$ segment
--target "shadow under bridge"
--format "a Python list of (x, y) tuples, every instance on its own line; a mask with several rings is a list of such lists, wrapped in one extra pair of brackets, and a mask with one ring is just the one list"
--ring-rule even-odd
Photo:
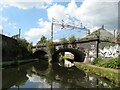
[(84, 53), (81, 51), (77, 49), (67, 48), (63, 48), (65, 49), (60, 49), (54, 52), (52, 56), (53, 63), (54, 62), (59, 62), (59, 54), (65, 52), (69, 52), (73, 54), (74, 56), (74, 61), (79, 62), (83, 62), (85, 58), (85, 53)]
[(46, 55), (47, 53), (47, 51), (39, 49), (37, 50), (33, 53), (33, 57), (36, 58), (40, 58)]

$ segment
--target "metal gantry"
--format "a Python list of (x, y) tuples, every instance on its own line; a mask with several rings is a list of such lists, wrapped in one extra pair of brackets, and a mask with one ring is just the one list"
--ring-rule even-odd
[(86, 26), (83, 27), (82, 23), (80, 23), (80, 27), (73, 25), (69, 24), (65, 24), (64, 20), (62, 20), (62, 23), (60, 23), (53, 18), (52, 18), (51, 31), (51, 41), (53, 41), (53, 31), (54, 25), (59, 26), (61, 26), (61, 29), (65, 29), (63, 28), (73, 30), (79, 30), (77, 29), (82, 30), (86, 30), (88, 35), (90, 34), (90, 30), (85, 27)]

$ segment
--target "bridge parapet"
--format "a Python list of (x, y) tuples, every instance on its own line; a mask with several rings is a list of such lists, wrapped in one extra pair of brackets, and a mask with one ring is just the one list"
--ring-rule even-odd
[(39, 46), (37, 47), (32, 47), (32, 53), (34, 53), (39, 50), (47, 51), (46, 48), (46, 46), (40, 46), (42, 47)]
[[(67, 43), (61, 44), (63, 43), (58, 43), (54, 44), (55, 49), (58, 50), (64, 48), (72, 48), (77, 49), (84, 52), (84, 51), (88, 50), (92, 49), (91, 48), (91, 45), (95, 45), (96, 47), (96, 41), (98, 41), (98, 39), (92, 39), (94, 40), (90, 40), (86, 41), (88, 40), (84, 41), (77, 42), (71, 43)], [(45, 50), (46, 50), (46, 45), (44, 44), (39, 44), (41, 45), (37, 45), (37, 46), (33, 48), (33, 52), (37, 51), (35, 50), (40, 50), (40, 49)], [(34, 48), (35, 48), (35, 49), (34, 50)], [(86, 49), (87, 50), (85, 50), (85, 49)], [(39, 49), (38, 49), (38, 48), (39, 48)]]
[(64, 49), (68, 48), (73, 49), (78, 49), (78, 50), (83, 52), (83, 50), (84, 52), (83, 47), (82, 48), (80, 43), (75, 44), (77, 43), (71, 43), (73, 44), (69, 43), (68, 44), (62, 45), (56, 45), (55, 48), (57, 50), (63, 49), (64, 47)]

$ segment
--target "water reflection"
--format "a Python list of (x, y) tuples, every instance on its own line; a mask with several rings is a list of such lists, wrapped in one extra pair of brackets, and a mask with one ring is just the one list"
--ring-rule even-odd
[(65, 68), (60, 66), (56, 63), (51, 64), (53, 65), (47, 65), (49, 64), (45, 61), (41, 61), (39, 62), (33, 62), (28, 64), (22, 65), (18, 67), (12, 67), (7, 69), (3, 69), (3, 88), (9, 89), (10, 88), (101, 88), (105, 87), (109, 88), (111, 87), (115, 87), (115, 85), (110, 83), (110, 82), (100, 79), (100, 78), (93, 75), (87, 75), (84, 71), (80, 70), (74, 66), (70, 68)]
[(74, 66), (73, 60), (71, 59), (63, 59), (59, 61), (58, 64), (58, 65), (63, 67), (70, 68)]
[(59, 56), (58, 65), (59, 65), (63, 67), (69, 68), (75, 65), (74, 64), (73, 61), (74, 63), (74, 55), (72, 53), (68, 52), (61, 52), (63, 53), (59, 53), (58, 58)]

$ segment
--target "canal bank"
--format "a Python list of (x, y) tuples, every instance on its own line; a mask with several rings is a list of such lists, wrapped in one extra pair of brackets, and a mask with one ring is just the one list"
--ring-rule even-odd
[(75, 62), (74, 61), (75, 66), (80, 69), (84, 70), (86, 73), (93, 74), (100, 76), (102, 78), (104, 78), (112, 82), (112, 83), (116, 83), (119, 88), (120, 86), (120, 70), (116, 69), (113, 69), (100, 67), (93, 65), (83, 63)]
[(40, 59), (25, 59), (23, 60), (13, 60), (0, 63), (0, 66), (4, 67), (2, 68), (9, 66), (14, 66), (27, 63), (37, 61)]

